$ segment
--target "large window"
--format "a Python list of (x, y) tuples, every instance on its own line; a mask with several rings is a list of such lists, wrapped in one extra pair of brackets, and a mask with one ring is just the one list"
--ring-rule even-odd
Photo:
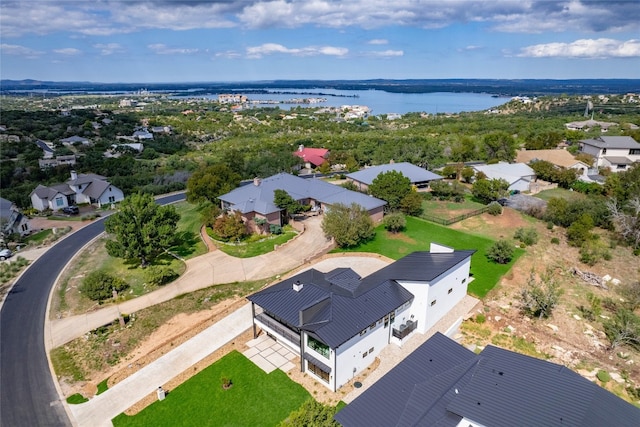
[(328, 359), (329, 359), (329, 346), (317, 340), (310, 336), (308, 336), (307, 341), (307, 343), (308, 347), (312, 349), (321, 355)]
[(317, 376), (324, 381), (328, 383), (329, 381), (329, 374), (321, 369), (316, 365), (309, 361), (307, 361), (309, 371), (314, 373)]
[(640, 155), (640, 149), (630, 149), (629, 151), (629, 155)]

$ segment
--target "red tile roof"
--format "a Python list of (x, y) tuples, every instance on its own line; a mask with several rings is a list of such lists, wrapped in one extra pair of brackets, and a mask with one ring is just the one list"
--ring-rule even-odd
[(292, 154), (299, 157), (305, 161), (310, 163), (316, 166), (320, 165), (327, 161), (327, 158), (329, 151), (328, 149), (320, 148), (305, 148), (296, 151)]

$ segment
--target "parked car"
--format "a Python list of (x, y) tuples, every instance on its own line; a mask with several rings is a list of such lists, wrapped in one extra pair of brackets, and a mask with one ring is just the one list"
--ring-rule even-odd
[(63, 213), (71, 215), (74, 215), (79, 214), (79, 208), (76, 206), (67, 206), (69, 207), (65, 207), (62, 209)]
[(0, 260), (3, 261), (9, 258), (13, 255), (11, 251), (9, 249), (5, 248), (5, 249), (0, 250)]

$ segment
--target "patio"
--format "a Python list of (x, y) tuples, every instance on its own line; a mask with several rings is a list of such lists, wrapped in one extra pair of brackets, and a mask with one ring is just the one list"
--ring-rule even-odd
[(266, 334), (262, 334), (257, 338), (249, 341), (245, 344), (250, 348), (242, 354), (267, 373), (280, 369), (286, 373), (297, 366), (293, 361), (298, 355), (288, 348), (277, 342)]

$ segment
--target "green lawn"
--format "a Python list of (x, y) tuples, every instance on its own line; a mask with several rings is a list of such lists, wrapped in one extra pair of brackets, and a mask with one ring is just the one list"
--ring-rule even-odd
[(552, 189), (541, 191), (534, 196), (543, 200), (548, 201), (552, 198), (561, 198), (569, 200), (581, 200), (587, 197), (582, 193), (561, 188)]
[[(285, 373), (278, 369), (268, 375), (240, 353), (234, 351), (171, 391), (163, 401), (157, 401), (134, 416), (120, 415), (113, 419), (114, 427), (129, 426), (260, 426), (275, 426), (310, 398), (310, 394), (300, 385), (290, 380)], [(222, 389), (222, 381), (224, 377), (231, 379), (233, 386), (227, 390)]]
[(186, 202), (180, 202), (172, 205), (180, 215), (180, 219), (178, 223), (178, 238), (181, 243), (171, 248), (170, 250), (185, 259), (194, 258), (207, 252), (207, 248), (201, 239), (199, 235), (202, 222), (200, 209), (197, 205)]
[(485, 296), (497, 283), (502, 276), (507, 273), (515, 261), (525, 252), (521, 249), (516, 249), (514, 259), (506, 265), (499, 264), (489, 261), (485, 255), (486, 251), (495, 241), (475, 235), (465, 233), (413, 217), (407, 217), (407, 224), (405, 232), (394, 235), (387, 232), (382, 225), (376, 228), (376, 235), (374, 239), (360, 246), (346, 250), (340, 249), (335, 251), (371, 252), (381, 254), (393, 259), (398, 259), (414, 251), (428, 251), (431, 242), (447, 245), (457, 250), (472, 249), (478, 251), (471, 257), (471, 274), (474, 279), (468, 286), (469, 293), (481, 298)]
[(50, 229), (47, 229), (40, 231), (30, 235), (29, 236), (25, 238), (25, 243), (37, 245), (42, 243), (46, 238), (53, 234), (52, 230)]

